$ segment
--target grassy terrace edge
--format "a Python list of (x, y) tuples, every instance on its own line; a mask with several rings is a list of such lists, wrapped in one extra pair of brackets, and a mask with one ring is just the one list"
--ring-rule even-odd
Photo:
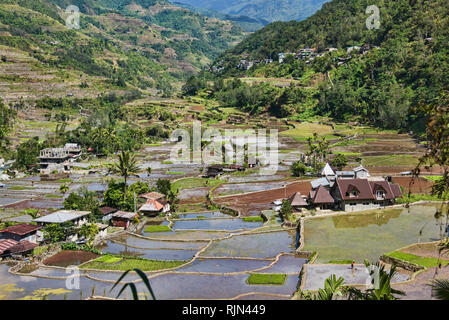
[(247, 284), (252, 285), (284, 285), (286, 280), (287, 276), (286, 274), (273, 274), (265, 273), (267, 274), (257, 273), (253, 273), (246, 280)]
[(80, 266), (80, 269), (100, 270), (117, 271), (125, 271), (135, 269), (139, 269), (143, 271), (154, 271), (170, 269), (178, 267), (187, 263), (189, 261), (183, 260), (166, 261), (156, 260), (152, 260), (140, 258), (127, 258), (120, 256), (106, 255), (88, 262)]

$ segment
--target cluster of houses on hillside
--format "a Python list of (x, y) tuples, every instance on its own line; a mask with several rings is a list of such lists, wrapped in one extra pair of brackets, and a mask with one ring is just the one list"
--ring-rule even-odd
[[(297, 52), (286, 52), (278, 53), (278, 63), (282, 64), (289, 55), (296, 59), (305, 61), (308, 64), (313, 61), (318, 57), (322, 57), (334, 51), (339, 50), (336, 48), (328, 48), (317, 54), (317, 48), (311, 48), (307, 47), (298, 50)], [(363, 55), (370, 51), (372, 47), (368, 44), (364, 44), (363, 46), (351, 46), (346, 49), (347, 57), (342, 57), (336, 58), (338, 65), (345, 63), (351, 59), (353, 53), (358, 53)], [(272, 59), (250, 60), (246, 59), (242, 59), (237, 66), (240, 69), (245, 70), (249, 70), (254, 66), (262, 63), (269, 64), (273, 63), (275, 61)], [(215, 67), (213, 71), (217, 72), (222, 70), (222, 68)]]
[[(24, 223), (8, 227), (0, 231), (0, 257), (27, 255), (33, 251), (41, 243), (45, 240), (43, 230), (47, 225), (61, 225), (67, 223), (71, 223), (74, 228), (74, 232), (67, 236), (66, 242), (84, 243), (87, 240), (79, 236), (78, 232), (82, 226), (89, 223), (88, 217), (91, 213), (90, 211), (60, 210), (38, 218), (31, 221), (35, 224), (28, 223)], [(101, 223), (96, 223), (99, 231), (95, 239), (101, 239), (107, 236), (107, 230), (108, 226), (121, 227), (127, 230), (139, 215), (135, 212), (127, 212), (106, 206), (102, 206), (100, 210), (102, 217)], [(150, 192), (139, 196), (139, 198), (147, 200), (138, 210), (142, 215), (154, 217), (162, 213), (170, 213), (170, 205), (164, 195), (156, 192)]]
[(296, 210), (300, 211), (305, 208), (311, 209), (326, 210), (325, 209), (350, 212), (387, 207), (394, 204), (396, 199), (402, 197), (402, 193), (399, 185), (392, 183), (381, 177), (371, 177), (367, 169), (362, 166), (357, 167), (351, 171), (334, 171), (329, 164), (326, 164), (321, 173), (322, 177), (311, 182), (312, 189), (308, 195), (302, 195), (298, 192), (294, 194), (288, 199), (292, 207)]

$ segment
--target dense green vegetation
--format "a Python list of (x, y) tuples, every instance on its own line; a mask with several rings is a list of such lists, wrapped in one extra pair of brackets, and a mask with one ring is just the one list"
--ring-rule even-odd
[[(218, 59), (214, 65), (224, 70), (215, 73), (220, 79), (241, 75), (261, 77), (291, 77), (300, 79), (297, 88), (270, 88), (260, 84), (241, 86), (231, 85), (216, 97), (226, 105), (234, 105), (246, 111), (260, 112), (273, 109), (273, 100), (264, 101), (265, 94), (272, 99), (276, 95), (285, 94), (288, 102), (281, 103), (279, 116), (295, 114), (329, 116), (339, 121), (356, 121), (375, 125), (380, 127), (424, 132), (425, 117), (415, 111), (414, 107), (438, 99), (449, 86), (447, 74), (449, 67), (448, 55), (449, 47), (449, 5), (447, 1), (402, 0), (398, 1), (335, 0), (326, 4), (313, 16), (302, 22), (273, 23), (253, 34)], [(304, 47), (314, 47), (319, 54), (331, 46), (338, 50), (322, 55), (309, 63), (289, 57), (281, 64), (277, 63), (279, 52), (295, 52)], [(369, 16), (365, 12), (368, 5), (377, 5), (380, 9), (380, 29), (368, 29), (365, 24)], [(276, 61), (271, 64), (259, 64), (246, 71), (238, 68), (239, 60), (243, 58), (247, 60), (265, 59), (270, 58)], [(355, 51), (348, 53), (346, 47), (363, 45), (366, 50), (364, 54)], [(308, 92), (312, 94), (312, 99), (296, 94), (290, 92)], [(237, 102), (233, 101), (234, 96), (243, 97)], [(320, 91), (310, 92), (310, 86)], [(304, 103), (309, 100), (316, 103)], [(253, 106), (249, 111), (247, 105)], [(285, 114), (284, 109), (291, 110)]]

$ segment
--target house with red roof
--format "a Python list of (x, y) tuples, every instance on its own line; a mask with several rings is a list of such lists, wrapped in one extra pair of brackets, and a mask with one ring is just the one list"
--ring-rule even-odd
[(152, 199), (148, 199), (147, 202), (140, 207), (139, 210), (142, 214), (149, 216), (156, 216), (161, 213), (168, 213), (170, 210), (170, 205), (167, 201), (162, 199), (156, 200)]
[(387, 181), (383, 180), (353, 179), (336, 179), (334, 186), (330, 189), (330, 193), (335, 201), (335, 209), (349, 212), (381, 208), (394, 204), (397, 197), (402, 197), (402, 193), (398, 185), (392, 184)]

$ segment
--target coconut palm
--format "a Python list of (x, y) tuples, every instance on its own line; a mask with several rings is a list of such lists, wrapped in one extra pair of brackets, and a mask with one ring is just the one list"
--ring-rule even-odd
[(118, 156), (118, 163), (112, 164), (109, 168), (109, 173), (120, 174), (124, 179), (124, 200), (126, 200), (127, 181), (130, 176), (136, 176), (140, 169), (138, 165), (138, 161), (135, 155), (130, 153), (129, 151), (122, 151)]
[(391, 282), (393, 278), (397, 273), (396, 266), (392, 265), (388, 274), (385, 270), (385, 266), (378, 261), (375, 265), (365, 260), (365, 264), (370, 273), (371, 279), (371, 282), (374, 288), (370, 288), (363, 292), (361, 290), (354, 288), (348, 288), (346, 293), (348, 294), (348, 300), (395, 300), (399, 299), (393, 295), (406, 295), (402, 291), (396, 290), (391, 287)]
[(344, 279), (345, 278), (339, 277), (338, 280), (334, 274), (325, 280), (325, 285), (324, 289), (319, 289), (317, 294), (314, 294), (301, 292), (301, 298), (305, 300), (333, 300), (335, 297), (343, 295)]
[(435, 279), (431, 284), (433, 296), (440, 300), (449, 300), (449, 280), (441, 279)]

